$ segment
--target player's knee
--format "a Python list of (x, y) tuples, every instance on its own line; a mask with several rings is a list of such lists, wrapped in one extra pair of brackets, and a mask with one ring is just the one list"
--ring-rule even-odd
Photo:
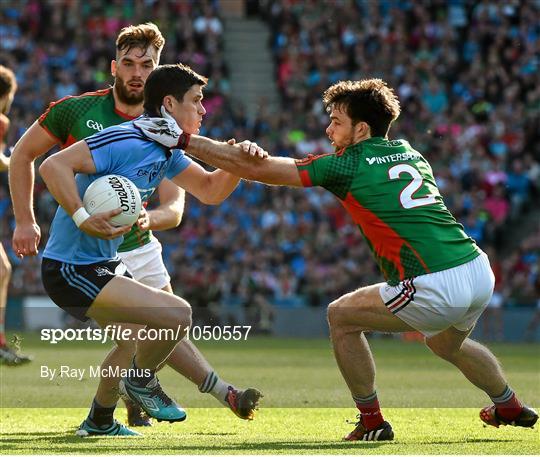
[(340, 321), (339, 317), (341, 312), (340, 310), (341, 306), (341, 298), (332, 302), (328, 305), (327, 312), (327, 319), (330, 329), (334, 329), (339, 326)]
[(329, 326), (331, 330), (335, 330), (347, 323), (346, 315), (349, 309), (347, 296), (346, 295), (339, 298), (334, 301), (328, 306), (327, 313), (327, 318)]
[(192, 326), (192, 311), (191, 307), (188, 302), (179, 297), (171, 295), (169, 296), (174, 300), (172, 305), (170, 308), (170, 319), (168, 319), (165, 326), (170, 327), (177, 329), (179, 328), (184, 330), (179, 334), (183, 337), (188, 328)]
[(115, 342), (117, 346), (117, 350), (121, 352), (125, 357), (131, 357), (135, 354), (136, 348), (136, 341), (132, 341), (132, 340), (128, 338), (124, 339), (121, 338), (115, 341)]

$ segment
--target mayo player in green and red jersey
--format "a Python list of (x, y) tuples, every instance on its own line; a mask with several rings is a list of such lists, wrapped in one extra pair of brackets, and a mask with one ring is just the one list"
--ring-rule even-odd
[(252, 156), (216, 143), (201, 148), (197, 136), (192, 136), (187, 152), (212, 165), (248, 179), (269, 184), (303, 187), (321, 186), (334, 194), (350, 214), (365, 238), (387, 282), (360, 288), (337, 299), (328, 306), (328, 319), (336, 360), (360, 413), (356, 427), (345, 440), (392, 440), (394, 435), (391, 425), (383, 419), (375, 389), (375, 364), (363, 331), (399, 332), (417, 330), (424, 334), (427, 346), (437, 355), (458, 367), (469, 381), (487, 393), (495, 404), (481, 410), (480, 417), (486, 424), (532, 427), (539, 417), (535, 411), (523, 405), (509, 387), (495, 356), (486, 348), (468, 337), (491, 297), (494, 285), (494, 277), (487, 257), (456, 221), (444, 204), (427, 160), (406, 141), (388, 139), (389, 128), (400, 112), (399, 102), (393, 91), (380, 78), (358, 81), (343, 81), (332, 86), (324, 93), (323, 101), (330, 115), (330, 123), (326, 132), (336, 149), (335, 153), (310, 156), (303, 160), (279, 157), (256, 158), (261, 153), (255, 143), (248, 147)]
[[(165, 41), (159, 29), (152, 23), (126, 27), (121, 30), (116, 42), (116, 59), (111, 62), (111, 72), (114, 78), (114, 85), (110, 88), (77, 96), (69, 96), (51, 104), (47, 110), (25, 133), (15, 147), (11, 158), (10, 177), (10, 186), (16, 223), (12, 244), (15, 252), (20, 257), (37, 254), (40, 237), (40, 230), (33, 211), (34, 160), (59, 144), (63, 149), (78, 141), (109, 127), (136, 118), (143, 113), (144, 85), (150, 73), (157, 67)], [(184, 201), (184, 191), (166, 178), (157, 188), (161, 206), (149, 211), (143, 211), (137, 223), (125, 237), (119, 249), (119, 256), (136, 280), (146, 285), (172, 293), (169, 276), (162, 260), (160, 243), (151, 233), (150, 229), (163, 230), (178, 226), (182, 216)], [(223, 406), (230, 408), (239, 418), (252, 420), (260, 393), (254, 389), (241, 390), (221, 379), (191, 341), (183, 340), (173, 351), (167, 361), (170, 366), (198, 386), (200, 392), (212, 394)], [(100, 381), (90, 418), (95, 423), (97, 432), (112, 420), (112, 405), (116, 404), (118, 397), (118, 382), (113, 378), (103, 378)], [(135, 341), (117, 341), (117, 345), (109, 354), (103, 364), (114, 366), (129, 367), (135, 350)], [(133, 425), (150, 425), (150, 421), (134, 403), (126, 402), (128, 406), (128, 424)], [(142, 171), (151, 175), (155, 171), (150, 168)], [(99, 322), (104, 327), (109, 323)]]
[[(4, 248), (0, 240), (0, 365), (18, 366), (31, 361), (32, 358), (19, 352), (16, 348), (11, 347), (6, 340), (5, 329), (5, 320), (8, 290), (12, 270), (10, 261)], [(6, 147), (5, 139), (10, 125), (10, 119), (7, 117), (17, 89), (17, 83), (15, 75), (9, 68), (0, 65), (0, 172), (8, 171), (10, 158), (3, 153)]]

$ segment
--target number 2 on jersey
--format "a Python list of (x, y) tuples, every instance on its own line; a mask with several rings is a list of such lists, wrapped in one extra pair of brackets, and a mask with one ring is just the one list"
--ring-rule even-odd
[(423, 197), (413, 198), (413, 194), (423, 185), (423, 178), (417, 169), (410, 165), (404, 164), (400, 164), (392, 167), (388, 170), (389, 178), (392, 179), (398, 179), (402, 173), (408, 174), (412, 177), (412, 181), (404, 188), (400, 194), (400, 202), (404, 209), (408, 209), (436, 203), (435, 195), (428, 195)]

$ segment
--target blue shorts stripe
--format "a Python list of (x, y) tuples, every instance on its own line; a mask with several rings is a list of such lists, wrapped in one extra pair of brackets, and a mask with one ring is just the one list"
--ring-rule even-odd
[(79, 281), (84, 285), (86, 285), (89, 289), (90, 290), (95, 292), (95, 296), (99, 295), (100, 289), (81, 275), (77, 273), (73, 265), (69, 265), (68, 270), (71, 274), (73, 278)]
[(96, 295), (95, 291), (90, 288), (76, 278), (72, 274), (69, 270), (70, 264), (63, 264), (63, 271), (65, 274), (65, 278), (70, 281), (70, 285), (84, 292), (87, 296), (93, 300), (95, 299)]
[(70, 286), (79, 290), (88, 297), (93, 300), (95, 299), (95, 296), (89, 291), (83, 287), (75, 283), (70, 279), (69, 274), (66, 270), (65, 268), (66, 264), (62, 264), (60, 271), (62, 275), (62, 276)]

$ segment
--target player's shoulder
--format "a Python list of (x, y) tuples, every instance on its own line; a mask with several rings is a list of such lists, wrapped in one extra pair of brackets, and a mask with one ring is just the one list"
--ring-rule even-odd
[(117, 141), (120, 139), (133, 138), (147, 141), (147, 139), (138, 128), (134, 125), (132, 121), (127, 121), (120, 124), (113, 125), (106, 128), (88, 137), (87, 140), (102, 139), (113, 139)]
[(88, 92), (78, 95), (69, 95), (49, 104), (47, 110), (40, 116), (39, 121), (41, 123), (47, 119), (66, 119), (66, 115), (72, 120), (76, 119), (81, 116), (98, 103), (108, 102), (110, 100), (112, 88), (108, 88), (92, 92)]
[(342, 157), (345, 152), (346, 148), (332, 152), (328, 152), (312, 154), (308, 154), (306, 157), (295, 159), (294, 161), (297, 167), (304, 167), (313, 165), (318, 166), (323, 166), (333, 161)]
[(86, 101), (93, 100), (91, 101), (98, 100), (102, 100), (111, 95), (112, 89), (110, 86), (109, 88), (93, 91), (85, 92), (81, 94), (77, 95), (69, 95), (64, 97), (53, 103), (57, 104), (64, 103), (82, 103)]
[(72, 111), (75, 113), (95, 105), (97, 103), (106, 101), (111, 95), (112, 88), (108, 88), (91, 92), (87, 92), (77, 95), (68, 95), (56, 101), (51, 102), (44, 116), (51, 112), (59, 110), (66, 111)]
[(397, 160), (403, 157), (406, 160), (411, 160), (415, 158), (421, 159), (423, 158), (422, 154), (418, 151), (405, 139), (390, 139), (379, 137), (374, 137), (363, 141), (354, 146), (358, 147), (362, 153), (367, 156), (387, 156)]
[(146, 153), (150, 153), (154, 150), (161, 152), (165, 147), (147, 138), (133, 123), (133, 121), (128, 121), (121, 124), (111, 126), (84, 139), (91, 150), (107, 146), (113, 146), (113, 149), (119, 149), (125, 151), (132, 149), (132, 151), (141, 149), (140, 146), (144, 144), (144, 149)]

